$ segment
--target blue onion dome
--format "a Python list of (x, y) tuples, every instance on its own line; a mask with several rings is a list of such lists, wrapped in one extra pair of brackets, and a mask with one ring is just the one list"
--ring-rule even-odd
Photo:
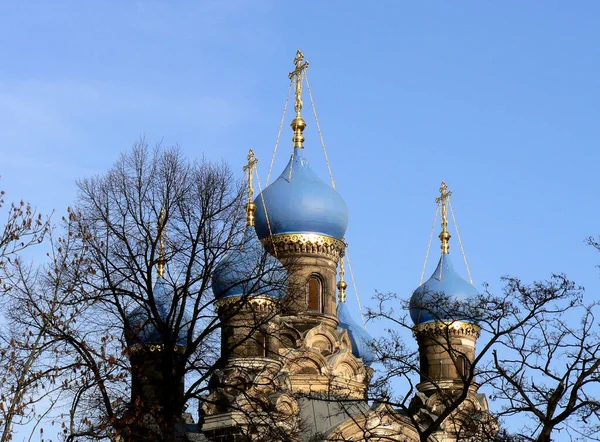
[(358, 358), (361, 358), (366, 366), (370, 366), (375, 361), (375, 355), (369, 343), (372, 339), (368, 332), (354, 321), (347, 307), (345, 302), (339, 302), (337, 308), (337, 316), (340, 322), (339, 327), (347, 330), (349, 336), (352, 344), (352, 354)]
[[(133, 310), (127, 317), (126, 330), (127, 328), (126, 338), (129, 345), (141, 344), (148, 345), (159, 345), (164, 343), (156, 320), (148, 309), (140, 306)], [(168, 324), (170, 310), (172, 305), (173, 293), (164, 278), (159, 277), (156, 282), (153, 289), (153, 296), (160, 321)], [(185, 314), (182, 319), (180, 328), (176, 336), (173, 331), (172, 339), (175, 344), (183, 347), (187, 346), (187, 334), (189, 325), (189, 319)]]
[(287, 272), (280, 262), (274, 257), (266, 252), (259, 240), (252, 226), (246, 226), (242, 244), (223, 258), (216, 267), (212, 275), (212, 289), (216, 299), (229, 297), (249, 295), (254, 296), (264, 296), (276, 299), (283, 298), (287, 288)]
[(263, 239), (271, 235), (294, 233), (315, 233), (329, 236), (342, 240), (344, 237), (348, 222), (348, 209), (342, 197), (333, 189), (319, 178), (310, 166), (303, 149), (296, 147), (290, 160), (283, 173), (254, 200), (256, 207), (256, 222), (255, 226), (258, 237)]
[(410, 300), (410, 314), (413, 321), (416, 325), (435, 321), (457, 321), (474, 322), (474, 313), (468, 311), (469, 304), (478, 297), (478, 293), (474, 286), (465, 280), (458, 274), (453, 265), (449, 254), (442, 254), (437, 267), (429, 279), (414, 291)]

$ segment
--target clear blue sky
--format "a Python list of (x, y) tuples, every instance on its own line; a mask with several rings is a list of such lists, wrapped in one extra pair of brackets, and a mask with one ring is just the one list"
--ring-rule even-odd
[[(440, 182), (444, 179), (454, 192), (452, 200), (476, 285), (486, 282), (497, 288), (500, 275), (511, 274), (529, 281), (562, 271), (588, 288), (588, 299), (598, 299), (600, 256), (583, 243), (587, 236), (600, 234), (598, 194), (600, 91), (600, 2), (594, 1), (433, 1), (429, 2), (277, 1), (54, 1), (2, 2), (0, 13), (0, 174), (9, 198), (25, 198), (43, 210), (63, 213), (75, 195), (75, 178), (103, 172), (143, 134), (152, 142), (179, 143), (190, 157), (224, 158), (240, 173), (249, 146), (257, 152), (261, 178), (265, 180), (289, 83), (288, 76), (297, 47), (302, 49), (310, 62), (309, 77), (337, 186), (350, 208), (350, 254), (362, 299), (366, 302), (376, 289), (409, 294), (418, 285)], [(307, 155), (324, 180), (328, 174), (308, 101), (305, 97)], [(274, 171), (276, 175), (283, 169), (292, 148), (288, 114)], [(428, 273), (432, 272), (439, 250), (435, 241)], [(455, 235), (451, 251), (459, 253)]]

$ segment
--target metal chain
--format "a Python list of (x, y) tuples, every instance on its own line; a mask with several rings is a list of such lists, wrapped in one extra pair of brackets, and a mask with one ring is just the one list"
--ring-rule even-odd
[(258, 168), (255, 168), (256, 176), (259, 189), (259, 193), (263, 207), (263, 208), (269, 231), (269, 236), (271, 239), (274, 251), (275, 257), (277, 257), (277, 251), (274, 243), (272, 239), (273, 237), (270, 221), (265, 202), (261, 184), (260, 185), (260, 180), (258, 172)]
[(347, 259), (348, 265), (350, 272), (352, 282), (359, 309), (360, 317), (361, 315), (361, 320), (363, 324), (363, 328), (366, 330), (367, 329), (363, 314), (358, 291), (354, 276), (348, 251), (346, 250), (345, 256)]
[(268, 186), (277, 151), (283, 126), (291, 92), (293, 83), (291, 79), (286, 99), (282, 116), (280, 123), (272, 158), (270, 165), (266, 183), (266, 186)]
[(316, 109), (308, 79), (307, 72), (304, 73), (308, 91), (317, 127), (325, 157), (329, 173), (333, 189), (336, 190), (336, 185), (333, 176), (332, 171), (328, 157), (324, 140), (320, 126), (316, 111)]
[(465, 254), (459, 231), (454, 212), (450, 200), (448, 201), (452, 216), (453, 221), (457, 235), (462, 255), (464, 260), (468, 275), (471, 285), (473, 285), (473, 281), (470, 270), (468, 264), (466, 254)]
[(427, 249), (425, 258), (421, 274), (419, 286), (423, 284), (423, 281), (429, 254), (436, 223), (440, 207), (440, 204), (438, 203), (434, 217), (434, 218), (431, 231)]
[[(241, 211), (240, 209), (241, 209), (243, 197), (239, 198), (238, 203), (234, 211), (234, 216), (236, 221), (239, 215)], [(225, 252), (229, 251), (231, 247), (231, 243), (232, 235), (230, 231), (230, 235), (227, 239), (225, 246)], [(233, 231), (236, 222), (232, 224), (231, 230)], [(245, 226), (243, 232), (244, 234), (245, 232)]]

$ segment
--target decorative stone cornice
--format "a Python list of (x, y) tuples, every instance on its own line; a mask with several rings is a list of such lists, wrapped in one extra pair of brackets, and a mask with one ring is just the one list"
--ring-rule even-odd
[(270, 236), (261, 240), (264, 247), (270, 253), (278, 257), (282, 257), (291, 256), (299, 254), (312, 254), (329, 258), (337, 263), (340, 257), (344, 254), (347, 244), (343, 241), (327, 235), (308, 233), (295, 233), (293, 234), (282, 234)]
[(218, 309), (232, 307), (230, 306), (239, 307), (250, 307), (254, 310), (271, 311), (273, 310), (278, 300), (270, 297), (258, 295), (254, 296), (231, 296), (219, 299), (215, 301), (215, 305)]
[(415, 337), (425, 334), (428, 335), (435, 335), (468, 336), (477, 339), (480, 337), (481, 328), (475, 324), (461, 321), (435, 321), (433, 322), (425, 323), (416, 325), (413, 329), (413, 333)]
[(264, 357), (231, 357), (226, 366), (223, 370), (225, 371), (229, 369), (253, 370), (255, 369), (268, 370), (272, 370), (277, 371), (281, 369), (283, 365), (282, 361)]

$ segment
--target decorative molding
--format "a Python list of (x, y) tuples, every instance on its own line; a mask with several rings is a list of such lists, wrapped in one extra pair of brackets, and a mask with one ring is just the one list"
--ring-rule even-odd
[(236, 296), (231, 296), (222, 298), (215, 301), (215, 306), (218, 308), (226, 308), (231, 306), (242, 307), (250, 306), (259, 310), (271, 310), (279, 300), (273, 298), (261, 295), (238, 295)]
[(270, 236), (261, 240), (262, 244), (269, 252), (278, 257), (283, 257), (296, 254), (313, 254), (326, 257), (333, 260), (337, 263), (341, 256), (345, 253), (346, 247), (346, 243), (339, 239), (327, 235), (311, 233), (296, 233), (292, 234), (282, 234)]
[(461, 321), (451, 321), (447, 322), (441, 321), (436, 321), (432, 322), (426, 323), (416, 325), (413, 329), (413, 333), (415, 337), (422, 334), (446, 335), (447, 334), (454, 336), (472, 337), (478, 339), (481, 332), (481, 328), (475, 324), (473, 324)]

